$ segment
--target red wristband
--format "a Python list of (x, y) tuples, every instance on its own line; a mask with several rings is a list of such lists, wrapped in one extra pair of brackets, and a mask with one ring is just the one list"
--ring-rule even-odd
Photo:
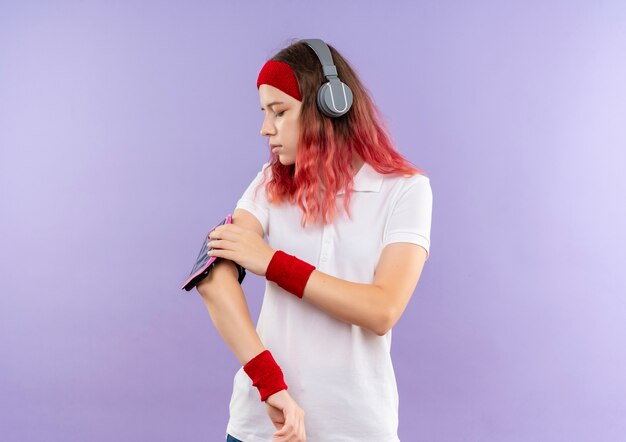
[(279, 391), (289, 389), (284, 380), (283, 373), (281, 369), (274, 359), (269, 350), (264, 350), (243, 366), (244, 370), (252, 380), (252, 385), (258, 388), (261, 397), (261, 401), (265, 401), (271, 395)]
[(304, 289), (309, 278), (315, 267), (308, 263), (299, 259), (293, 255), (289, 255), (281, 250), (277, 250), (274, 254), (269, 264), (265, 275), (267, 280), (274, 282), (287, 291), (302, 299)]

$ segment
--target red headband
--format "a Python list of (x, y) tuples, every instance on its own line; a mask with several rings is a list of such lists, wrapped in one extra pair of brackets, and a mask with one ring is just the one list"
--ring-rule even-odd
[(261, 84), (267, 84), (277, 88), (296, 99), (302, 101), (297, 80), (293, 71), (289, 64), (283, 62), (272, 60), (270, 60), (265, 63), (260, 72), (257, 81), (257, 90)]

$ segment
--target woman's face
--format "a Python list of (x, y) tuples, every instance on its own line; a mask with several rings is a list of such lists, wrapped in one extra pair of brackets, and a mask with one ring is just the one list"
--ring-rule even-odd
[(262, 84), (259, 88), (259, 92), (261, 108), (264, 114), (263, 121), (260, 134), (268, 137), (268, 149), (272, 149), (269, 144), (275, 144), (280, 145), (275, 152), (278, 156), (280, 162), (284, 165), (290, 165), (295, 163), (300, 130), (299, 125), (299, 117), (302, 105), (302, 102), (294, 98), (275, 87), (267, 84)]

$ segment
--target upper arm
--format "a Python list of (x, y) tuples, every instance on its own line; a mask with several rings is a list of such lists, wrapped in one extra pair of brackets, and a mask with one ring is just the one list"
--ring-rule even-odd
[(374, 275), (374, 285), (381, 288), (387, 301), (388, 311), (387, 315), (386, 328), (390, 329), (397, 321), (404, 311), (417, 284), (429, 254), (433, 196), (429, 178), (425, 176), (419, 175), (409, 179), (393, 201), (384, 230), (382, 241), (383, 248)]
[(266, 162), (262, 167), (253, 180), (249, 184), (242, 195), (237, 202), (233, 214), (232, 223), (256, 231), (262, 238), (267, 234), (269, 227), (269, 204), (263, 183), (265, 170), (269, 169), (269, 176), (271, 176), (271, 170), (269, 167), (270, 162)]
[(255, 216), (250, 212), (244, 209), (236, 208), (233, 214), (232, 219), (232, 224), (246, 228), (254, 231), (262, 238), (264, 237), (264, 233), (263, 228), (261, 224)]
[(389, 315), (387, 329), (392, 328), (404, 311), (419, 280), (427, 257), (427, 252), (425, 248), (417, 244), (401, 242), (388, 244), (384, 247), (375, 271), (373, 285), (377, 286), (382, 289), (389, 302)]

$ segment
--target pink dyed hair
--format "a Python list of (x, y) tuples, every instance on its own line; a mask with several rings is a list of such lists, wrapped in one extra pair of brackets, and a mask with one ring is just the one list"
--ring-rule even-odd
[[(303, 212), (301, 224), (303, 228), (310, 221), (316, 222), (322, 215), (324, 224), (332, 223), (335, 217), (336, 193), (345, 188), (344, 207), (350, 220), (349, 202), (352, 193), (353, 177), (352, 157), (354, 152), (381, 174), (407, 175), (426, 174), (423, 170), (415, 167), (394, 148), (390, 132), (379, 110), (375, 105), (368, 91), (346, 59), (342, 56), (327, 41), (340, 79), (353, 91), (353, 104), (348, 113), (338, 118), (325, 117), (317, 108), (316, 95), (319, 86), (327, 81), (323, 74), (320, 62), (314, 52), (307, 44), (295, 42), (281, 50), (270, 59), (285, 62), (291, 66), (298, 81), (300, 94), (303, 98), (299, 124), (301, 129), (295, 164), (286, 166), (281, 164), (277, 155), (270, 152), (270, 166), (273, 176), (266, 185), (266, 192), (269, 203), (278, 204), (287, 201), (292, 204), (297, 202)], [(266, 175), (255, 191), (266, 182)]]

